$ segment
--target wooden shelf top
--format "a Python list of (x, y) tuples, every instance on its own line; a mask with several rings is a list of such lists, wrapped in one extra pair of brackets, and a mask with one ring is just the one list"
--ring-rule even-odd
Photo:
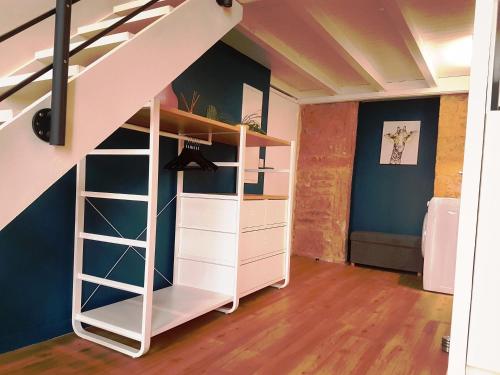
[(288, 198), (287, 196), (279, 195), (267, 195), (249, 194), (245, 194), (244, 196), (244, 200), (248, 201), (251, 200), (287, 200)]
[[(212, 141), (237, 146), (239, 145), (240, 126), (235, 126), (176, 109), (160, 109), (160, 130), (166, 132), (185, 135), (193, 138), (197, 138), (203, 140), (208, 140), (208, 134), (212, 132)], [(246, 142), (248, 147), (286, 146), (290, 146), (290, 142), (255, 132), (251, 131), (247, 131), (247, 138)], [(146, 128), (149, 128), (150, 120), (150, 112), (149, 108), (143, 108), (130, 119), (128, 123)]]

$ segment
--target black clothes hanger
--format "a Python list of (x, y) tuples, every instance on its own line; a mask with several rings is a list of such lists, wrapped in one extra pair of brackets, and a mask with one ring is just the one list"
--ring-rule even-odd
[(214, 163), (204, 157), (200, 150), (200, 145), (190, 142), (186, 142), (184, 147), (179, 155), (164, 166), (164, 169), (179, 171), (194, 170), (212, 171), (216, 171), (218, 168)]

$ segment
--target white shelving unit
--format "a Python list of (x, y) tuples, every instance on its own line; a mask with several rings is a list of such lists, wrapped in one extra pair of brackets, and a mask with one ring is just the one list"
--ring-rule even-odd
[[(126, 128), (150, 133), (150, 148), (146, 150), (96, 150), (90, 155), (105, 155), (109, 156), (132, 155), (149, 157), (149, 191), (147, 196), (85, 191), (85, 159), (78, 166), (73, 317), (74, 330), (79, 336), (136, 358), (144, 354), (149, 350), (151, 337), (213, 310), (230, 313), (237, 309), (241, 297), (267, 286), (285, 287), (289, 281), (291, 230), (295, 160), (295, 143), (281, 140), (248, 130), (246, 126), (233, 126), (177, 110), (161, 110), (156, 98), (151, 105), (141, 111), (128, 121)], [(195, 194), (183, 192), (183, 172), (178, 172), (176, 228), (173, 286), (153, 291), (156, 221), (156, 197), (158, 185), (158, 136), (164, 136), (179, 139), (179, 153), (186, 140), (208, 144), (219, 142), (238, 146), (238, 161), (217, 163), (219, 167), (237, 169), (236, 194)], [(148, 225), (146, 242), (83, 232), (84, 204), (86, 198), (132, 200), (148, 203)], [(138, 286), (82, 273), (84, 240), (90, 240), (146, 248), (144, 285)], [(245, 154), (247, 147), (268, 147), (272, 146), (289, 147), (292, 154), (289, 170), (259, 169), (258, 173), (289, 173), (289, 196), (244, 195)], [(135, 297), (88, 311), (82, 311), (81, 297), (82, 281), (136, 293)], [(88, 331), (83, 327), (82, 323), (102, 329), (139, 342), (138, 349)]]

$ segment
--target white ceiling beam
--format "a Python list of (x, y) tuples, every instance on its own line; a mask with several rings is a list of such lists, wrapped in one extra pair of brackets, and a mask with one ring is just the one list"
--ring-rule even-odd
[(335, 21), (319, 7), (315, 6), (308, 7), (294, 3), (293, 8), (296, 14), (302, 18), (315, 33), (319, 37), (331, 46), (347, 63), (377, 91), (386, 91), (386, 80), (368, 60), (366, 54), (357, 47), (349, 38), (345, 31), (337, 25)]
[(301, 53), (292, 48), (292, 47), (265, 29), (250, 28), (242, 23), (241, 23), (237, 27), (242, 32), (249, 37), (254, 39), (256, 42), (261, 44), (264, 48), (273, 50), (283, 59), (287, 62), (287, 64), (302, 72), (315, 82), (335, 93), (341, 92), (340, 86), (327, 74), (320, 68)]
[(299, 90), (277, 77), (273, 75), (271, 75), (271, 86), (279, 90), (296, 99), (298, 99), (305, 96), (301, 94), (300, 90)]
[(423, 40), (419, 32), (412, 19), (404, 9), (398, 0), (382, 0), (384, 7), (394, 24), (395, 28), (399, 32), (405, 43), (417, 66), (429, 87), (436, 87), (438, 83), (438, 76), (428, 55), (425, 51)]
[[(457, 77), (438, 78), (438, 85), (432, 88), (428, 87), (417, 87), (423, 80), (411, 82), (417, 88), (404, 88), (395, 86), (386, 92), (372, 92), (348, 94), (344, 94), (331, 96), (300, 98), (298, 103), (302, 105), (313, 104), (321, 104), (338, 102), (357, 101), (365, 101), (388, 100), (407, 98), (413, 98), (434, 96), (452, 94), (468, 93), (469, 89), (469, 76), (461, 76)], [(408, 82), (405, 86), (410, 86)]]

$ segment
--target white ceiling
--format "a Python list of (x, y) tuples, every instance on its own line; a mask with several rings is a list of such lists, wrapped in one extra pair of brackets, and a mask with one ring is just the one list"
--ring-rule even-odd
[(244, 18), (242, 23), (225, 37), (224, 41), (238, 50), (271, 69), (273, 86), (305, 102), (316, 102), (426, 95), (439, 93), (467, 91), (472, 43), (474, 0), (239, 0), (244, 6)]

